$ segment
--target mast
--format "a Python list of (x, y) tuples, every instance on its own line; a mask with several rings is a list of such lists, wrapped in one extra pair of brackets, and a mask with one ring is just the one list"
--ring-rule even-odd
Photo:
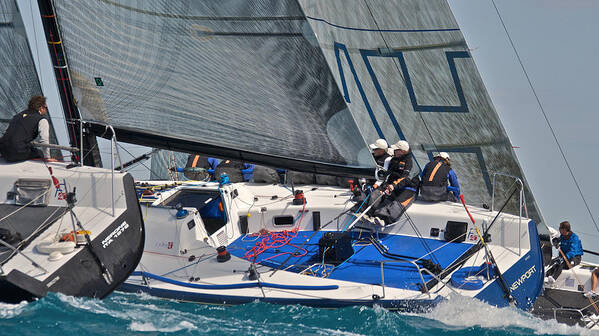
[(39, 9), (41, 14), (46, 38), (54, 69), (64, 113), (67, 130), (71, 147), (79, 148), (83, 148), (83, 153), (72, 153), (72, 160), (77, 163), (81, 163), (80, 154), (83, 158), (83, 162), (85, 165), (101, 167), (102, 163), (96, 139), (85, 125), (81, 130), (81, 115), (78, 109), (76, 101), (73, 96), (68, 64), (57, 21), (52, 0), (38, 0)]

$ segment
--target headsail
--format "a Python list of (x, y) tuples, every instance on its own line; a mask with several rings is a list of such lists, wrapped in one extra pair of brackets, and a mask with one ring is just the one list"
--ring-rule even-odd
[(158, 0), (152, 1), (115, 1), (109, 0), (76, 2), (58, 0), (54, 4), (69, 64), (74, 95), (83, 118), (98, 123), (107, 123), (116, 127), (119, 140), (168, 149), (240, 158), (247, 161), (260, 162), (276, 166), (292, 166), (297, 169), (320, 171), (328, 165), (336, 172), (359, 170), (374, 166), (356, 125), (340, 93), (300, 6), (295, 0), (188, 2)]
[[(22, 18), (15, 0), (0, 0), (0, 73), (3, 73), (0, 77), (0, 135), (3, 134), (13, 116), (27, 108), (29, 99), (34, 95), (43, 95), (29, 44), (27, 38)], [(55, 144), (57, 139), (50, 119), (47, 119), (50, 123), (50, 142)], [(51, 154), (55, 157), (62, 154), (53, 150)]]
[(28, 103), (29, 98), (33, 95), (41, 95), (41, 89), (27, 40), (21, 16), (14, 0), (2, 0), (0, 3), (0, 65), (2, 76), (0, 76), (0, 134), (3, 133), (13, 115), (26, 108)]
[[(478, 204), (491, 201), (493, 172), (502, 173), (524, 178), (511, 144), (488, 95), (458, 25), (445, 0), (426, 1), (408, 0), (371, 0), (357, 1), (335, 0), (327, 1), (299, 0), (352, 114), (356, 120), (361, 132), (368, 141), (382, 136), (392, 143), (400, 139), (409, 140), (419, 167), (427, 163), (437, 151), (448, 152), (459, 178), (463, 192), (470, 201)], [(498, 177), (496, 195), (502, 195), (508, 192), (512, 182)], [(529, 215), (538, 220), (539, 216), (532, 194), (526, 192)], [(517, 200), (511, 205), (511, 213), (518, 210)]]

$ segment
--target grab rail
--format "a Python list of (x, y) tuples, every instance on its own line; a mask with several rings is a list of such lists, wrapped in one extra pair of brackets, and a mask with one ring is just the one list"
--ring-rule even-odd
[(382, 297), (380, 298), (385, 298), (385, 291), (384, 270), (384, 264), (387, 263), (409, 263), (415, 266), (418, 271), (419, 276), (425, 293), (430, 295), (429, 291), (423, 278), (421, 269), (416, 263), (416, 262), (408, 260), (382, 260), (384, 261), (380, 261), (381, 277)]
[[(496, 180), (496, 176), (498, 175), (514, 179), (514, 183), (520, 185), (519, 198), (518, 229), (518, 255), (521, 256), (521, 226), (523, 205), (526, 201), (524, 191), (524, 186), (522, 181), (519, 177), (508, 174), (497, 172), (492, 173), (492, 190), (491, 211), (494, 211), (495, 194)], [(528, 219), (528, 212), (526, 207), (524, 207), (525, 215)]]
[[(120, 166), (123, 166), (119, 151), (116, 145), (117, 144), (116, 133), (112, 125), (95, 121), (93, 122), (96, 124), (101, 125), (105, 127), (110, 129), (112, 133), (111, 142), (110, 154), (111, 160), (111, 197), (112, 213), (112, 217), (116, 216), (115, 215), (114, 194), (114, 177), (115, 163), (114, 152), (116, 148), (116, 155), (118, 159)], [(83, 119), (77, 119), (80, 123), (80, 146), (81, 144), (80, 153), (81, 153), (80, 164), (82, 167), (84, 162), (83, 157), (84, 153), (83, 148), (83, 125), (89, 122)]]

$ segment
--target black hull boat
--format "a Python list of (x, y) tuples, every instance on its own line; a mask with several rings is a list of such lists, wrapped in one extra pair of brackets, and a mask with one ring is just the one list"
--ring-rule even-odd
[(123, 282), (136, 267), (141, 257), (144, 244), (144, 227), (135, 193), (133, 178), (128, 174), (118, 173), (105, 169), (78, 166), (70, 168), (62, 163), (47, 163), (31, 161), (14, 164), (0, 162), (0, 172), (2, 203), (0, 207), (0, 301), (13, 303), (40, 298), (51, 292), (59, 292), (67, 295), (104, 298)]
[[(555, 281), (549, 281), (546, 277), (542, 293), (532, 307), (532, 313), (544, 319), (556, 319), (558, 322), (570, 325), (579, 325), (594, 330), (599, 330), (599, 296), (595, 295), (588, 295), (592, 285), (592, 273), (599, 265), (594, 263), (589, 263), (584, 261), (578, 265), (574, 266), (570, 269), (564, 269)], [(541, 235), (540, 239), (543, 249), (545, 267), (547, 268), (552, 258), (551, 238), (547, 235)], [(596, 252), (584, 250), (585, 253), (596, 254)]]

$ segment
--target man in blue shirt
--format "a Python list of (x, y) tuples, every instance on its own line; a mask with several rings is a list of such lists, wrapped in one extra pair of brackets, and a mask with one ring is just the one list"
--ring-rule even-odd
[[(565, 256), (572, 267), (580, 264), (583, 253), (581, 242), (578, 236), (571, 231), (571, 227), (569, 221), (565, 221), (560, 223), (559, 229), (560, 233), (559, 244), (559, 248), (557, 246), (557, 242), (554, 241), (555, 246), (562, 251)], [(567, 269), (568, 266), (561, 253), (557, 257), (553, 259), (547, 272), (547, 281), (552, 284), (558, 278), (561, 273), (562, 269)]]
[(433, 160), (426, 165), (422, 171), (421, 176), (420, 198), (419, 199), (427, 201), (456, 201), (460, 194), (460, 190), (457, 177), (451, 166), (449, 155), (445, 152), (440, 152)]

